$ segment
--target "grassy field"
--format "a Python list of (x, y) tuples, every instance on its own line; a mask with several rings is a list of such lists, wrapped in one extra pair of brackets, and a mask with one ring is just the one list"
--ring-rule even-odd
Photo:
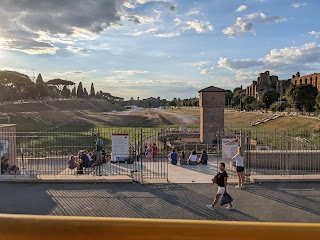
[[(30, 112), (31, 108), (26, 108), (24, 104), (20, 104), (19, 108), (24, 106), (24, 111), (34, 117), (53, 124), (53, 126), (31, 118), (23, 117), (22, 113), (16, 112), (11, 114), (11, 123), (16, 123), (18, 132), (28, 131), (33, 132), (43, 131), (55, 133), (55, 141), (59, 143), (58, 145), (65, 145), (72, 141), (72, 145), (85, 146), (92, 143), (91, 133), (94, 129), (98, 129), (106, 135), (111, 136), (111, 131), (122, 132), (128, 132), (132, 135), (131, 139), (137, 140), (138, 133), (134, 133), (140, 128), (147, 129), (146, 132), (144, 141), (151, 136), (152, 129), (165, 128), (173, 128), (177, 129), (182, 126), (194, 129), (199, 129), (199, 108), (178, 108), (161, 110), (159, 109), (149, 109), (142, 111), (127, 111), (113, 112), (86, 110), (87, 109), (78, 110), (82, 105), (81, 99), (77, 101), (67, 101), (66, 105), (63, 109), (77, 108), (73, 110), (49, 110), (44, 106), (38, 106), (39, 112)], [(251, 138), (268, 145), (278, 149), (286, 149), (313, 148), (320, 147), (320, 121), (313, 119), (302, 117), (292, 117), (286, 116), (255, 126), (251, 126), (252, 123), (267, 117), (272, 114), (248, 112), (241, 112), (225, 110), (225, 128), (234, 129), (243, 129), (244, 131), (251, 132)], [(54, 140), (47, 137), (47, 139), (43, 136), (35, 145), (45, 145)], [(89, 108), (93, 104), (87, 102), (83, 108)], [(0, 123), (7, 123), (7, 119), (0, 119)], [(56, 103), (55, 107), (59, 107), (62, 101)], [(70, 136), (63, 135), (62, 132), (68, 132)], [(34, 104), (29, 105), (32, 109)], [(72, 135), (79, 133), (76, 137)], [(83, 126), (78, 126), (80, 122)]]

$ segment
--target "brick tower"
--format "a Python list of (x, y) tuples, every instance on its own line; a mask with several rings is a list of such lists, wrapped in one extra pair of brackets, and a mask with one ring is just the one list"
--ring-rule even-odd
[(217, 133), (223, 131), (224, 127), (224, 119), (225, 97), (225, 90), (223, 89), (212, 86), (199, 90), (199, 94), (200, 122), (200, 142), (205, 143), (212, 144), (213, 141), (217, 139)]

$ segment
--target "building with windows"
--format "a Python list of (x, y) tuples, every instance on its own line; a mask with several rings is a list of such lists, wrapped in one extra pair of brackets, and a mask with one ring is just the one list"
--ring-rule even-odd
[(249, 85), (246, 89), (246, 94), (253, 97), (257, 99), (259, 98), (259, 93), (264, 92), (262, 91), (274, 90), (278, 92), (279, 92), (280, 96), (284, 96), (286, 90), (291, 84), (291, 80), (280, 80), (279, 81), (278, 76), (272, 75), (271, 76), (269, 71), (265, 71), (267, 72), (261, 73), (260, 72), (259, 76), (256, 81), (253, 81), (251, 85)]
[(309, 75), (301, 76), (300, 77), (300, 72), (297, 72), (296, 75), (293, 75), (291, 81), (292, 84), (297, 85), (308, 84), (312, 85), (318, 89), (319, 92), (320, 90), (320, 73), (314, 73)]

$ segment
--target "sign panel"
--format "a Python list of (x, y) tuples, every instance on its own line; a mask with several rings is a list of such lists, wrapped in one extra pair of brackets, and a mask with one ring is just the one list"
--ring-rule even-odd
[(235, 138), (223, 138), (222, 141), (222, 160), (225, 161), (230, 161), (232, 157), (234, 157), (237, 153), (237, 149), (239, 145), (240, 141), (239, 139)]
[(129, 138), (128, 134), (112, 134), (112, 161), (120, 161), (123, 159), (124, 159), (129, 156)]

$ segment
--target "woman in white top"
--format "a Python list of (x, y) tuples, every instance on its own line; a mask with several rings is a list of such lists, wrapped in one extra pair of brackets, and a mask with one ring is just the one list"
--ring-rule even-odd
[(236, 160), (236, 169), (238, 177), (238, 185), (234, 188), (240, 188), (238, 189), (244, 188), (244, 155), (242, 147), (238, 147), (238, 151), (236, 155), (232, 158), (232, 160)]
[(190, 154), (188, 161), (189, 159), (189, 165), (197, 165), (198, 163), (197, 159), (198, 161), (197, 155), (195, 150), (193, 150), (191, 154), (191, 156)]

